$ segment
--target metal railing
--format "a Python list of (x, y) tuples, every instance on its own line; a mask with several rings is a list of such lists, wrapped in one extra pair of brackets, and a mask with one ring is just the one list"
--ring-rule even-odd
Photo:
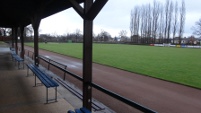
[[(50, 64), (52, 64), (54, 67), (59, 68), (60, 70), (62, 69), (62, 70), (66, 70), (67, 69), (67, 65), (65, 65), (49, 58), (40, 55), (39, 58), (48, 63), (48, 71), (50, 69)], [(63, 80), (65, 80), (66, 79), (66, 72), (65, 71), (63, 75), (65, 75), (63, 76)], [(62, 66), (62, 67), (59, 67)], [(59, 66), (59, 65), (61, 65)], [(54, 65), (53, 64), (54, 64)], [(63, 67), (63, 68), (62, 68)], [(60, 69), (61, 68), (61, 69)]]
[[(91, 87), (92, 87), (112, 97), (130, 106), (143, 112), (150, 113), (157, 113), (157, 112), (151, 109), (137, 103), (133, 101), (122, 96), (115, 93), (100, 86), (94, 83), (91, 83)], [(39, 58), (44, 61), (48, 63), (48, 68), (50, 64), (51, 65), (55, 67), (64, 72), (64, 81), (65, 79), (65, 75), (66, 77), (65, 73), (69, 74), (70, 75), (78, 80), (82, 82), (83, 80), (83, 78), (78, 75), (67, 70), (66, 71), (67, 66), (64, 68), (57, 65), (57, 64), (62, 65), (64, 65), (51, 59), (40, 55)], [(29, 52), (30, 52), (28, 49), (28, 55), (29, 57)], [(32, 54), (32, 58), (33, 60), (33, 56)], [(33, 51), (32, 53), (34, 54)]]
[[(72, 76), (80, 81), (83, 81), (83, 78), (67, 70), (66, 69), (59, 66), (51, 62), (48, 61), (50, 60), (48, 60), (42, 56), (40, 54), (39, 58), (44, 61), (48, 63), (62, 71)], [(55, 62), (56, 62), (56, 61), (55, 60)]]
[[(33, 58), (34, 58), (34, 52), (30, 51), (30, 50), (27, 50), (28, 53), (27, 53), (28, 55), (27, 55), (28, 57), (32, 58), (33, 61)], [(30, 53), (32, 53), (32, 56), (30, 57)], [(24, 50), (25, 52), (26, 50)], [(24, 52), (24, 53), (26, 53)]]

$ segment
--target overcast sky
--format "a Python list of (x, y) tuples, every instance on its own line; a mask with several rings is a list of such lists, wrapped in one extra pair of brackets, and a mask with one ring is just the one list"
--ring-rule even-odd
[[(127, 31), (127, 35), (130, 36), (130, 32), (129, 28), (130, 24), (130, 13), (133, 8), (137, 5), (140, 6), (144, 4), (153, 3), (153, 0), (108, 0), (107, 4), (105, 5), (101, 11), (97, 16), (94, 21), (94, 25), (93, 28), (94, 32), (96, 35), (102, 31), (100, 30), (103, 30), (108, 32), (113, 36), (111, 37), (118, 36), (120, 31), (122, 30), (126, 30)], [(81, 17), (74, 11), (75, 10), (71, 8), (66, 10), (46, 18), (41, 21), (40, 28), (38, 29), (42, 30), (39, 32), (42, 34), (46, 33), (49, 34), (59, 34), (74, 33), (76, 29), (81, 29), (79, 30), (83, 31), (83, 21)], [(184, 0), (186, 4), (186, 15), (185, 28), (184, 32), (185, 32), (184, 36), (189, 36), (193, 33), (191, 29), (193, 25), (194, 26), (196, 21), (198, 21), (201, 17), (201, 0)], [(165, 3), (166, 0), (155, 0), (160, 2)], [(179, 5), (180, 6), (182, 0), (177, 0)], [(175, 3), (176, 0), (171, 0)]]

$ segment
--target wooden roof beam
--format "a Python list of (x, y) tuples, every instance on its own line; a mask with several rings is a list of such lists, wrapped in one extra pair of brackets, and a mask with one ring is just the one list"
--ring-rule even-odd
[(91, 7), (88, 11), (86, 15), (85, 16), (87, 20), (94, 20), (94, 19), (98, 14), (107, 2), (109, 0), (95, 0), (95, 1)]
[(69, 1), (72, 5), (72, 6), (77, 13), (83, 18), (84, 18), (84, 9), (80, 6), (78, 2), (74, 0), (69, 0)]

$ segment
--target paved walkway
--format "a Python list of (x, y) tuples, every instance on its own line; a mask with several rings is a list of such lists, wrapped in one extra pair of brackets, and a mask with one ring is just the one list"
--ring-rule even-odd
[[(105, 66), (97, 64), (93, 64), (93, 82), (94, 82), (108, 89), (135, 101), (158, 112), (167, 113), (196, 113), (201, 112), (201, 90), (181, 85), (161, 80), (128, 72), (110, 67)], [(55, 60), (61, 63), (69, 65), (67, 69), (79, 75), (82, 75), (82, 61), (78, 59), (65, 56), (47, 51), (43, 50), (40, 50), (39, 53), (40, 54)], [(106, 95), (100, 92), (93, 89), (93, 97), (94, 97), (108, 106), (117, 112), (121, 113), (126, 112), (130, 113), (133, 112), (138, 112), (133, 109)], [(33, 51), (33, 48), (27, 47), (25, 48)], [(76, 80), (71, 81), (76, 84)], [(70, 78), (67, 79), (70, 80)]]
[[(34, 76), (32, 76), (26, 77), (27, 72), (24, 68), (24, 70), (18, 70), (13, 61), (11, 60), (10, 51), (6, 44), (0, 43), (0, 113), (65, 113), (69, 110), (73, 110), (74, 108), (73, 106), (66, 101), (62, 95), (58, 91), (58, 102), (48, 104), (44, 104), (46, 101), (46, 90), (45, 86), (43, 86), (33, 87), (34, 83)], [(49, 91), (50, 97), (54, 97), (54, 89), (50, 89)], [(61, 90), (61, 87), (59, 87), (58, 90)]]

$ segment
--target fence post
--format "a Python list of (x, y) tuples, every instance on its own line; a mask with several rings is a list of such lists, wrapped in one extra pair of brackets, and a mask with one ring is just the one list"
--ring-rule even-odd
[[(64, 72), (64, 76), (63, 80), (65, 80), (66, 76), (66, 72)], [(67, 67), (68, 66), (65, 66), (65, 71)]]
[(41, 58), (39, 54), (38, 59), (38, 66), (40, 63), (40, 58)]
[(50, 60), (52, 59), (49, 59), (48, 68), (49, 71), (50, 64)]
[(34, 54), (33, 52), (32, 55), (32, 59), (33, 61)]
[(28, 58), (29, 56), (29, 49), (28, 51)]

